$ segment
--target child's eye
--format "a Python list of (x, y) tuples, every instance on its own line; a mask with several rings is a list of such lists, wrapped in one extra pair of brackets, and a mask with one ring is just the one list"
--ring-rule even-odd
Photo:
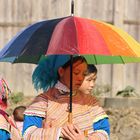
[(88, 79), (88, 81), (92, 81), (94, 79)]

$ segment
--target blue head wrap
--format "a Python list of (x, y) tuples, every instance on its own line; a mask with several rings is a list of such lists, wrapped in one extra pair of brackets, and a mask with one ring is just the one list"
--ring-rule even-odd
[(32, 77), (32, 81), (36, 90), (43, 89), (41, 90), (45, 91), (54, 86), (56, 83), (58, 79), (58, 68), (62, 66), (67, 62), (70, 60), (70, 56), (68, 55), (51, 55), (49, 56), (48, 56), (44, 58), (40, 61), (38, 65), (34, 71)]

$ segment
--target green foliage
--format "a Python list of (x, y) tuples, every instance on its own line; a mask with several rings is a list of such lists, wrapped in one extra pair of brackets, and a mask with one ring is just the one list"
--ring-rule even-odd
[(118, 96), (127, 97), (133, 97), (138, 96), (136, 92), (134, 87), (130, 86), (127, 86), (126, 88), (120, 91), (118, 91), (116, 95)]
[(12, 93), (10, 97), (11, 102), (15, 104), (16, 104), (20, 102), (24, 99), (24, 94), (21, 92), (15, 92), (17, 93)]

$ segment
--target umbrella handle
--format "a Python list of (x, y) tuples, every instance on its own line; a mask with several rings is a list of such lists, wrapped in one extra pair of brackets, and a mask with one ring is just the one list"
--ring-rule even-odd
[[(68, 117), (68, 123), (72, 124), (72, 114), (73, 113), (69, 112)], [(88, 130), (84, 130), (84, 134), (87, 138), (88, 134)]]
[(68, 123), (72, 124), (72, 112), (69, 112), (68, 117)]

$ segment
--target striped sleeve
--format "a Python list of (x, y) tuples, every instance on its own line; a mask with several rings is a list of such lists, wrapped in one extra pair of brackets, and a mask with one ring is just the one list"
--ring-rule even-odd
[(108, 135), (106, 131), (102, 130), (96, 130), (98, 131), (94, 131), (91, 135), (88, 136), (88, 140), (110, 140)]
[(109, 140), (110, 134), (110, 126), (108, 116), (105, 111), (100, 105), (96, 98), (94, 97), (90, 99), (92, 101), (88, 103), (90, 103), (92, 107), (92, 111), (90, 112), (92, 112), (93, 120), (93, 131), (94, 132), (90, 133), (89, 138), (89, 140)]
[(94, 131), (102, 130), (105, 131), (109, 136), (110, 134), (110, 126), (108, 118), (103, 118), (105, 119), (102, 119), (97, 122), (93, 124), (93, 127)]
[(23, 130), (23, 134), (24, 140), (44, 140), (48, 139), (55, 140), (59, 139), (60, 131), (60, 129), (56, 127), (44, 128), (42, 128), (42, 123), (43, 119), (39, 117), (31, 116), (25, 116)]

